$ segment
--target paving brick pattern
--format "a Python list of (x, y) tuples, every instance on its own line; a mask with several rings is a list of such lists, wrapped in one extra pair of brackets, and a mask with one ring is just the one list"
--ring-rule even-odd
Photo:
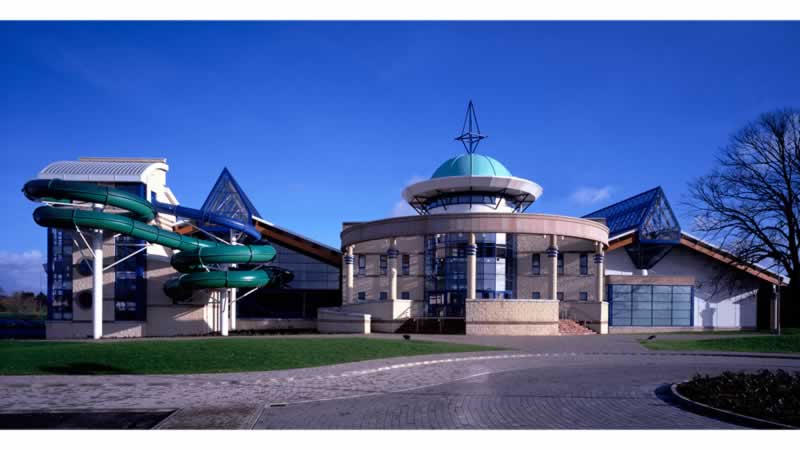
[[(0, 410), (34, 411), (68, 409), (179, 409), (158, 427), (163, 428), (576, 428), (725, 428), (726, 424), (685, 412), (660, 400), (653, 392), (661, 385), (685, 379), (698, 371), (716, 373), (726, 370), (753, 370), (764, 367), (800, 370), (800, 360), (722, 357), (647, 352), (637, 345), (614, 345), (600, 341), (589, 343), (597, 335), (576, 346), (581, 352), (558, 351), (552, 352), (514, 351), (422, 356), (281, 371), (226, 374), (127, 376), (46, 376), (0, 377)], [(549, 347), (533, 341), (515, 340), (537, 349)], [(590, 351), (595, 344), (601, 351)]]

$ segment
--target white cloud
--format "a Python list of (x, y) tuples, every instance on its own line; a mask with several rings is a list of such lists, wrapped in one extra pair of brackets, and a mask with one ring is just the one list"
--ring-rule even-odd
[(18, 252), (0, 251), (0, 285), (6, 293), (22, 290), (37, 292), (46, 290), (45, 277), (43, 268), (44, 258), (43, 254), (37, 250), (30, 250), (32, 251)]
[(394, 205), (391, 212), (391, 217), (395, 217), (415, 215), (417, 214), (415, 210), (404, 200), (398, 200)]
[[(401, 199), (395, 202), (390, 213), (391, 217), (410, 216), (417, 215), (417, 213), (405, 200)], [(426, 180), (427, 178), (420, 176), (415, 175), (410, 178), (401, 189), (408, 185), (420, 182)]]
[(609, 199), (612, 190), (611, 186), (598, 187), (600, 188), (588, 187), (582, 187), (576, 190), (571, 194), (570, 199), (571, 201), (580, 205), (589, 205), (604, 201)]

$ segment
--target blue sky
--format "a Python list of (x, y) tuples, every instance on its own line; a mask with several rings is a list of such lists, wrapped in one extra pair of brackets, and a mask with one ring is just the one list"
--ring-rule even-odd
[(800, 23), (659, 23), (536, 22), (208, 23), (0, 23), (0, 157), (5, 175), (0, 178), (0, 201), (4, 206), (4, 219), (0, 224), (0, 285), (6, 289), (40, 286), (39, 266), (46, 251), (45, 233), (30, 217), (35, 206), (19, 192), (23, 184), (51, 161), (86, 156), (132, 156), (167, 157), (170, 168), (168, 183), (183, 205), (200, 206), (224, 165), (229, 168), (266, 219), (338, 248), (341, 222), (377, 219), (405, 212), (399, 192), (411, 180), (429, 177), (440, 163), (464, 150), (453, 138), (459, 133), (468, 99), (474, 99), (482, 131), (490, 136), (479, 149), (503, 162), (514, 174), (542, 184), (545, 194), (528, 211), (579, 215), (655, 186), (662, 185), (687, 230), (692, 220), (681, 211), (688, 181), (710, 170), (715, 154), (733, 132), (762, 112), (785, 106), (800, 107), (799, 68)]

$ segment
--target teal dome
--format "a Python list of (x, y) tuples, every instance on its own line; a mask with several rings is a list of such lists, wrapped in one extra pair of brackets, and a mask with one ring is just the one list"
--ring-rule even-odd
[(458, 176), (487, 176), (508, 177), (512, 176), (509, 170), (501, 163), (495, 159), (487, 156), (475, 153), (468, 153), (457, 156), (446, 161), (436, 169), (431, 178), (436, 178)]

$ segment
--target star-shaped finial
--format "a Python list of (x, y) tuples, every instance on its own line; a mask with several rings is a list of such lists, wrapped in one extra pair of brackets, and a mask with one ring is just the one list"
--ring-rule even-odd
[(475, 152), (478, 145), (481, 140), (486, 138), (488, 136), (480, 134), (480, 131), (472, 100), (470, 100), (462, 129), (462, 134), (454, 139), (460, 141), (461, 141), (465, 148), (467, 153), (471, 154)]

